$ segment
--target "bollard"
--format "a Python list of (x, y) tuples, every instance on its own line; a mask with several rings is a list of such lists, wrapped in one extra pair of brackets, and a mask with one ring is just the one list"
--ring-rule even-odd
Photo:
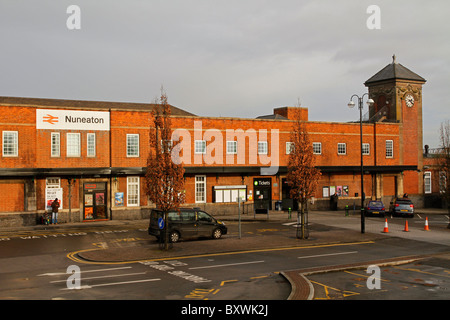
[(345, 216), (349, 216), (349, 209), (348, 205), (346, 205), (345, 210)]
[(288, 218), (291, 219), (291, 209), (289, 206), (288, 211)]

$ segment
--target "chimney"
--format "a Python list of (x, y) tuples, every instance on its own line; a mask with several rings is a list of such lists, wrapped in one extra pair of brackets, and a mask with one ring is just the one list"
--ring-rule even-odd
[(274, 114), (277, 114), (282, 116), (290, 120), (296, 120), (296, 112), (300, 112), (300, 120), (304, 121), (308, 121), (308, 110), (307, 108), (299, 107), (282, 107), (278, 108), (274, 108)]

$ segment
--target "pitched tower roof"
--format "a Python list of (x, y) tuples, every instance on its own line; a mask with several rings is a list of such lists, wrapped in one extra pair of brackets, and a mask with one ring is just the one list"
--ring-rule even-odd
[(370, 83), (371, 84), (383, 81), (390, 80), (400, 79), (405, 80), (410, 80), (422, 82), (426, 82), (426, 80), (422, 77), (400, 64), (396, 62), (396, 58), (394, 54), (393, 58), (393, 62), (385, 67), (369, 79), (364, 83), (367, 87)]

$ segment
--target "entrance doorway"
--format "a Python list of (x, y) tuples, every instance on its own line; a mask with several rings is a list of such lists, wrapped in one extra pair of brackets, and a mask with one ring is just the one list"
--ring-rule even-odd
[(84, 195), (84, 221), (101, 220), (107, 220), (107, 197), (106, 182), (95, 182), (93, 183), (84, 183)]
[(291, 187), (288, 183), (286, 178), (282, 178), (282, 209), (287, 211), (290, 207), (292, 211), (297, 211), (298, 209), (298, 203), (292, 197), (290, 193), (291, 189)]
[(271, 178), (254, 178), (254, 207), (255, 213), (262, 213), (266, 214), (270, 210), (272, 210), (272, 189)]

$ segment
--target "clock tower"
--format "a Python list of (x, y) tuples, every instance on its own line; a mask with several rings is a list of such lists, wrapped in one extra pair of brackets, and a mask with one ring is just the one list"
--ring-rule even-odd
[[(417, 166), (418, 171), (423, 173), (423, 135), (422, 112), (422, 87), (426, 80), (417, 74), (397, 62), (394, 54), (392, 63), (385, 67), (365, 82), (365, 86), (368, 87), (369, 97), (373, 99), (374, 103), (369, 109), (369, 122), (393, 122), (399, 124), (399, 141), (398, 152), (394, 152), (394, 157), (398, 157), (399, 165)], [(409, 194), (423, 194), (423, 182), (418, 172), (405, 171), (402, 175), (404, 179), (405, 192)], [(406, 183), (410, 179), (415, 180), (415, 183)]]

